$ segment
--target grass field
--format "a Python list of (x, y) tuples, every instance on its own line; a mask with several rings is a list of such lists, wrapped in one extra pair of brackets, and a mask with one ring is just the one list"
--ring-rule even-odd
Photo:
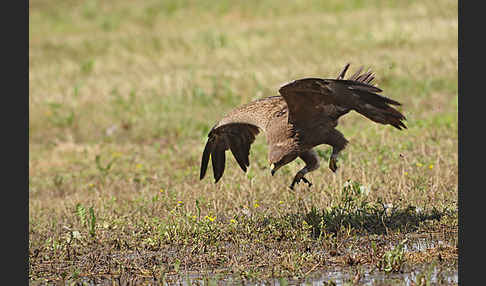
[[(219, 283), (230, 276), (235, 282), (274, 278), (301, 282), (314, 273), (347, 266), (359, 282), (363, 266), (384, 274), (407, 272), (415, 265), (432, 265), (457, 272), (458, 90), (458, 26), (456, 1), (288, 1), (181, 1), (62, 1), (30, 0), (29, 9), (29, 279), (34, 282), (69, 280), (78, 281), (84, 277), (104, 279), (147, 279), (170, 282), (192, 274), (207, 278), (206, 283)], [(205, 180), (199, 181), (200, 160), (209, 129), (231, 108), (258, 98), (274, 95), (281, 84), (302, 77), (334, 77), (348, 61), (352, 72), (361, 65), (372, 68), (385, 95), (402, 103), (408, 129), (401, 131), (372, 122), (355, 112), (342, 117), (338, 128), (350, 142), (340, 158), (337, 174), (327, 168), (330, 146), (318, 146), (322, 167), (306, 176), (314, 186), (298, 185), (294, 193), (287, 189), (294, 175), (304, 164), (298, 159), (271, 176), (264, 136), (258, 136), (250, 151), (251, 167), (245, 175), (228, 152), (224, 177), (214, 185), (211, 170)], [(431, 247), (412, 247), (423, 238)], [(430, 275), (421, 275), (416, 284), (425, 283)]]

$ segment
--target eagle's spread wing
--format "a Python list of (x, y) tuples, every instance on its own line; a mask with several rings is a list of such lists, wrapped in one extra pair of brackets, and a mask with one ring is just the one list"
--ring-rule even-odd
[(406, 118), (397, 110), (389, 105), (402, 105), (398, 102), (378, 94), (383, 90), (371, 84), (374, 76), (370, 71), (362, 74), (360, 69), (347, 80), (343, 79), (349, 65), (348, 63), (336, 79), (306, 78), (293, 81), (284, 85), (279, 89), (279, 93), (284, 97), (288, 105), (289, 113), (289, 122), (296, 125), (306, 126), (319, 117), (326, 116), (335, 119), (351, 110), (354, 110), (374, 121), (383, 124), (389, 124), (398, 129), (406, 128), (402, 121)]
[(229, 148), (241, 168), (245, 173), (249, 164), (249, 155), (250, 147), (260, 130), (265, 131), (266, 126), (273, 113), (285, 107), (285, 102), (278, 96), (266, 98), (252, 102), (234, 109), (216, 124), (209, 133), (207, 142), (203, 152), (200, 171), (200, 179), (203, 179), (206, 173), (210, 157), (212, 163), (214, 178), (217, 183), (222, 176), (225, 169), (225, 153)]
[(201, 162), (200, 179), (204, 178), (210, 157), (212, 162), (214, 176), (216, 182), (222, 177), (225, 167), (225, 153), (227, 149), (230, 149), (242, 170), (246, 172), (247, 168), (249, 165), (249, 156), (250, 146), (254, 141), (256, 136), (259, 132), (258, 127), (250, 124), (242, 123), (229, 123), (214, 129), (209, 133), (207, 143), (204, 149)]

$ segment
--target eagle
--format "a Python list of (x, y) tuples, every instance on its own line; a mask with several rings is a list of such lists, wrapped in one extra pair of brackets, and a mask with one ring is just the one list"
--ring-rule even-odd
[(312, 187), (311, 182), (303, 176), (319, 167), (319, 158), (313, 148), (324, 143), (332, 147), (332, 153), (329, 160), (329, 169), (336, 173), (338, 154), (347, 146), (348, 141), (341, 132), (336, 129), (340, 117), (353, 110), (373, 121), (385, 125), (390, 125), (400, 130), (407, 128), (403, 122), (406, 118), (403, 114), (390, 105), (400, 106), (401, 103), (379, 94), (382, 90), (372, 83), (376, 75), (370, 70), (362, 73), (364, 67), (360, 68), (351, 76), (344, 80), (346, 72), (351, 64), (347, 63), (335, 79), (311, 78), (304, 78), (291, 81), (281, 86), (278, 90), (279, 95), (258, 99), (244, 105), (235, 108), (228, 113), (211, 129), (202, 155), (200, 171), (200, 180), (204, 179), (210, 158), (211, 158), (213, 172), (215, 183), (219, 181), (225, 170), (225, 153), (229, 148), (240, 167), (245, 173), (250, 165), (249, 157), (250, 147), (261, 130), (265, 135), (268, 146), (268, 159), (271, 165), (271, 172), (272, 176), (283, 166), (293, 161), (298, 157), (304, 161), (305, 166), (296, 173), (289, 187), (293, 190), (295, 185), (302, 181)]

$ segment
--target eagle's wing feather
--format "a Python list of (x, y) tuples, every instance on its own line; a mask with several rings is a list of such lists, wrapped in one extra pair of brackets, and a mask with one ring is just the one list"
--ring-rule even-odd
[(204, 178), (210, 158), (212, 163), (215, 182), (219, 181), (223, 174), (225, 169), (225, 154), (226, 150), (230, 149), (237, 162), (245, 173), (249, 164), (249, 156), (250, 146), (254, 141), (256, 136), (259, 132), (258, 126), (244, 123), (229, 123), (213, 129), (208, 136), (209, 137), (203, 152), (201, 163), (200, 175), (200, 179)]
[(202, 155), (200, 173), (200, 179), (203, 179), (206, 173), (210, 157), (213, 167), (213, 172), (216, 183), (222, 177), (225, 167), (225, 151), (229, 149), (233, 155), (241, 169), (245, 172), (250, 165), (249, 156), (250, 148), (256, 137), (261, 131), (265, 132), (267, 124), (272, 117), (274, 113), (286, 107), (285, 101), (279, 96), (274, 97), (270, 97), (251, 102), (247, 104), (234, 109), (220, 120), (212, 129), (209, 133), (207, 142)]
[[(383, 124), (389, 124), (398, 129), (406, 128), (402, 121), (405, 117), (400, 112), (389, 105), (402, 105), (398, 102), (378, 94), (383, 91), (371, 83), (374, 77), (371, 71), (361, 74), (362, 67), (348, 79), (343, 79), (349, 65), (348, 63), (336, 79), (306, 78), (293, 81), (284, 85), (279, 89), (279, 93), (284, 97), (288, 105), (289, 113), (289, 122), (296, 125), (305, 125), (309, 124), (317, 118), (325, 116), (335, 119), (351, 110), (355, 110), (366, 117), (376, 122)], [(323, 108), (327, 105), (335, 108)]]

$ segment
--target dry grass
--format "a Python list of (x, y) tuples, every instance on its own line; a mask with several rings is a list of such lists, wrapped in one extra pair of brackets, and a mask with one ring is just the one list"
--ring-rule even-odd
[[(359, 239), (375, 234), (359, 227), (330, 231), (328, 237), (314, 238), (302, 223), (314, 208), (321, 212), (341, 204), (344, 182), (351, 180), (370, 190), (364, 199), (379, 211), (378, 202), (394, 206), (399, 214), (411, 206), (430, 216), (410, 215), (398, 220), (398, 227), (386, 231), (391, 242), (404, 235), (422, 233), (447, 233), (447, 242), (456, 248), (458, 155), (457, 148), (457, 2), (424, 3), (415, 1), (357, 1), (295, 2), (281, 6), (278, 1), (246, 1), (232, 5), (226, 2), (188, 1), (146, 1), (135, 5), (133, 1), (65, 1), (61, 3), (37, 0), (29, 2), (29, 93), (29, 223), (30, 279), (73, 279), (84, 273), (92, 275), (130, 273), (144, 276), (148, 268), (168, 272), (178, 260), (182, 269), (201, 271), (216, 270), (238, 273), (245, 277), (294, 276), (333, 265), (332, 259), (317, 254), (346, 238)], [(304, 163), (297, 161), (281, 169), (274, 178), (270, 174), (264, 138), (260, 136), (252, 146), (249, 173), (243, 174), (233, 159), (229, 157), (225, 174), (217, 186), (209, 179), (198, 181), (200, 158), (209, 128), (232, 107), (260, 97), (274, 95), (279, 84), (304, 76), (333, 77), (346, 62), (370, 67), (377, 72), (377, 82), (386, 95), (403, 103), (408, 129), (403, 131), (375, 124), (357, 114), (349, 114), (341, 120), (339, 128), (350, 142), (339, 162), (340, 170), (335, 174), (327, 170), (328, 146), (320, 146), (323, 167), (307, 176), (314, 184), (311, 189), (299, 185), (294, 194), (287, 189), (293, 175)], [(111, 252), (130, 253), (135, 250), (156, 253), (160, 259), (153, 262), (133, 262), (139, 268), (123, 269)], [(94, 237), (90, 236), (89, 223), (82, 220), (76, 206), (92, 207), (95, 215)], [(88, 253), (97, 253), (104, 259), (98, 270), (89, 266), (97, 261)], [(448, 247), (445, 262), (454, 264), (458, 259)], [(280, 265), (279, 271), (261, 264), (264, 260)], [(302, 247), (310, 247), (308, 258), (301, 258)], [(346, 218), (352, 218), (352, 209), (344, 209)], [(424, 253), (423, 259), (430, 262), (433, 256)], [(376, 259), (387, 250), (374, 253)], [(439, 220), (428, 220), (434, 213)], [(76, 254), (68, 253), (76, 246)]]

